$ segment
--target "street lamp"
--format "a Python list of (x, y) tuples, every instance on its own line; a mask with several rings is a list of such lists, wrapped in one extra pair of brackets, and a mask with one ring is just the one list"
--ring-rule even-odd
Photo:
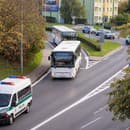
[[(42, 0), (42, 14), (45, 18), (46, 21), (46, 14), (47, 16), (46, 9), (46, 0)], [(43, 12), (44, 12), (44, 13), (43, 14)]]
[(75, 22), (76, 16), (71, 16), (72, 18), (72, 23), (74, 26)]
[(21, 73), (23, 73), (23, 0), (21, 0), (21, 38), (20, 51), (20, 63)]

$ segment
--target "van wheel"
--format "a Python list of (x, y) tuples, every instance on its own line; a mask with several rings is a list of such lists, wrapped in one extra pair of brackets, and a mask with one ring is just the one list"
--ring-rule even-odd
[(13, 115), (12, 114), (9, 118), (9, 125), (12, 125), (14, 121)]
[(25, 113), (29, 113), (30, 111), (30, 105), (28, 104), (26, 108)]

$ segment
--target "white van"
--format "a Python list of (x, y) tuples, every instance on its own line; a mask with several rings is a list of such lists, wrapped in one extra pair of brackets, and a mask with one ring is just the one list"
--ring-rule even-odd
[(24, 76), (8, 76), (10, 77), (3, 79), (5, 80), (0, 81), (0, 124), (7, 123), (11, 125), (14, 121), (15, 118), (24, 112), (28, 113), (30, 110), (30, 106), (32, 103), (32, 93), (31, 80), (28, 78)]

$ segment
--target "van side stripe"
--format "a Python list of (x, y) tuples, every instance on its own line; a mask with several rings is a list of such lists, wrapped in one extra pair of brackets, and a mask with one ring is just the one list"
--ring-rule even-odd
[(25, 101), (29, 98), (32, 97), (32, 94), (30, 94), (20, 100), (17, 104), (16, 106), (17, 106)]
[[(21, 104), (31, 97), (32, 97), (32, 94), (30, 94), (28, 95), (19, 101), (16, 105), (16, 106), (17, 108), (17, 106)], [(9, 110), (10, 111), (15, 108), (15, 107), (9, 107), (8, 111)]]

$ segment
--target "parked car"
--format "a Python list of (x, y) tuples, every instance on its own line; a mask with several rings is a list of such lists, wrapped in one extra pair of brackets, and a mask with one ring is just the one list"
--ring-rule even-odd
[(96, 36), (100, 36), (101, 34), (105, 34), (104, 35), (111, 32), (110, 30), (102, 29), (101, 29), (96, 32)]
[(109, 32), (110, 33), (106, 33), (104, 36), (105, 39), (115, 39), (116, 36), (115, 33)]
[(130, 45), (130, 36), (127, 36), (125, 42), (126, 40), (126, 44), (129, 45)]
[(90, 34), (88, 33), (96, 34), (96, 29), (92, 26), (85, 26), (82, 31), (84, 33)]

